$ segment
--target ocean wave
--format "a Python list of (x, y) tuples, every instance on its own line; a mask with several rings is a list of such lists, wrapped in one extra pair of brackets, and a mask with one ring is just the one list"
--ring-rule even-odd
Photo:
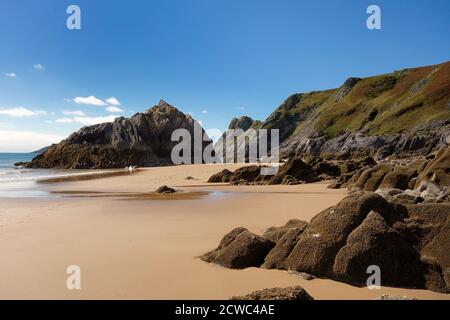
[(24, 170), (18, 169), (14, 170), (8, 169), (10, 170), (0, 170), (0, 183), (26, 181), (35, 181), (51, 179), (58, 178), (62, 178), (78, 176), (86, 176), (100, 174), (104, 174), (112, 172), (119, 172), (122, 170), (103, 170), (99, 169), (95, 170), (79, 170), (75, 171), (71, 170), (63, 170), (41, 169), (28, 169)]

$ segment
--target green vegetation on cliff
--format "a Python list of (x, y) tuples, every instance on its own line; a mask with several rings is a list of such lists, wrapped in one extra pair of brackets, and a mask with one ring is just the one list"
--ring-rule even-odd
[(270, 129), (274, 128), (281, 129), (280, 137), (283, 141), (291, 135), (302, 134), (306, 136), (332, 138), (346, 132), (359, 132), (370, 135), (413, 132), (424, 127), (437, 120), (450, 120), (450, 62), (437, 65), (407, 69), (391, 73), (362, 79), (356, 78), (349, 78), (340, 88), (323, 91), (318, 91), (302, 94), (295, 94), (289, 97), (280, 107), (276, 109), (262, 125), (262, 128)]

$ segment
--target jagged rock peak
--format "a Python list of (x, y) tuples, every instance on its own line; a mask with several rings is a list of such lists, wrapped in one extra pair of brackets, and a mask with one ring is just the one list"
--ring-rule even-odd
[(179, 110), (162, 99), (159, 100), (158, 104), (157, 104), (150, 108), (145, 111), (145, 113), (151, 113), (156, 111), (163, 112), (180, 112)]
[(239, 118), (233, 118), (230, 123), (228, 127), (228, 129), (241, 129), (245, 131), (249, 129), (253, 124), (256, 121), (251, 118), (247, 116), (243, 116)]
[[(102, 123), (82, 128), (58, 144), (51, 146), (48, 150), (34, 158), (27, 166), (31, 168), (62, 168), (66, 169), (107, 168), (122, 168), (129, 165), (144, 167), (149, 166), (166, 165), (172, 163), (171, 151), (176, 143), (170, 139), (173, 131), (177, 129), (184, 129), (193, 134), (195, 127), (195, 123), (191, 117), (187, 115), (162, 100), (159, 103), (143, 113), (138, 113), (129, 118), (117, 118), (113, 123)], [(208, 143), (204, 143), (201, 147), (202, 151)]]

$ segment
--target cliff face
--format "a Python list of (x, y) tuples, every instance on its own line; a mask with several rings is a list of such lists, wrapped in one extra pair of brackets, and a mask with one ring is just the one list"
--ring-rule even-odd
[[(171, 149), (179, 142), (171, 142), (171, 134), (176, 129), (187, 129), (193, 137), (195, 120), (162, 100), (158, 104), (143, 113), (138, 113), (130, 118), (119, 118), (111, 123), (106, 123), (85, 127), (74, 133), (70, 137), (56, 145), (52, 145), (48, 150), (34, 158), (27, 166), (33, 168), (119, 168), (131, 165), (141, 166), (153, 166), (171, 164)], [(205, 142), (203, 148), (206, 146), (207, 142)]]
[(253, 120), (252, 118), (245, 116), (243, 116), (239, 118), (233, 118), (230, 123), (228, 127), (228, 129), (241, 129), (245, 131), (261, 123), (261, 122), (257, 120)]
[(285, 101), (261, 124), (254, 128), (273, 129), (280, 129), (280, 152), (283, 157), (302, 155), (315, 155), (336, 157), (363, 156), (369, 155), (382, 158), (391, 155), (407, 156), (428, 153), (450, 143), (450, 61), (439, 65), (408, 69), (369, 78), (350, 78), (339, 88), (331, 90), (294, 94)]
[[(226, 162), (226, 155), (234, 155), (233, 150), (240, 150), (240, 148), (245, 148), (245, 139), (242, 139), (246, 136), (248, 137), (250, 133), (250, 129), (260, 128), (261, 124), (261, 121), (255, 120), (247, 116), (243, 116), (239, 118), (233, 118), (229, 124), (228, 129), (235, 130), (234, 135), (233, 141), (227, 141), (226, 136), (227, 136), (226, 132), (221, 136), (219, 140), (215, 143), (214, 148), (216, 156), (223, 161)], [(248, 153), (248, 145), (246, 149)]]

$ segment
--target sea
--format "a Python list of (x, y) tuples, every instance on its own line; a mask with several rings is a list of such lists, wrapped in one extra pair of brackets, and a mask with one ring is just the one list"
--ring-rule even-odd
[(34, 153), (0, 153), (0, 197), (38, 197), (43, 196), (47, 197), (49, 194), (45, 190), (45, 188), (37, 183), (39, 181), (54, 178), (62, 178), (77, 175), (83, 175), (96, 174), (109, 171), (107, 170), (92, 170), (82, 169), (78, 170), (72, 169), (29, 169), (14, 165), (15, 163), (31, 161), (38, 154)]

